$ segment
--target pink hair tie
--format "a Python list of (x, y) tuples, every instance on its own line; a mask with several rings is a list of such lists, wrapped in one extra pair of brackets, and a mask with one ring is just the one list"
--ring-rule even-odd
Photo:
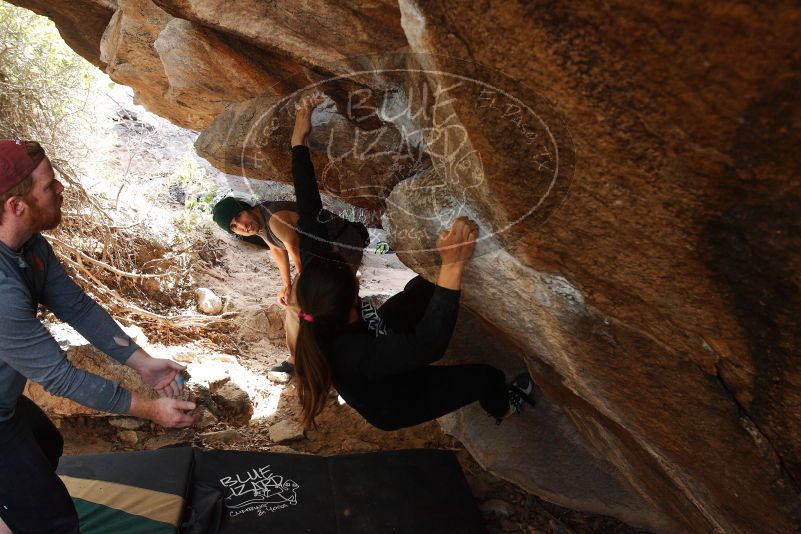
[(313, 323), (314, 319), (312, 315), (306, 313), (300, 312), (296, 315), (300, 318), (308, 322)]

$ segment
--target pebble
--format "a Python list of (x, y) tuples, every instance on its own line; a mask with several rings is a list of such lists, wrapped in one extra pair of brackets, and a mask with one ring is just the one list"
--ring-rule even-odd
[(122, 442), (132, 445), (138, 444), (139, 438), (137, 432), (133, 430), (123, 430), (117, 433), (117, 438)]
[(501, 519), (501, 529), (505, 532), (519, 532), (521, 529), (519, 523), (505, 519)]
[(197, 418), (194, 426), (199, 429), (205, 429), (210, 427), (218, 423), (218, 418), (207, 408), (204, 406), (199, 408), (195, 415)]
[(108, 421), (110, 425), (120, 429), (131, 430), (135, 430), (140, 428), (142, 424), (142, 421), (138, 419), (129, 417), (121, 417), (117, 418), (110, 418)]
[(205, 288), (198, 288), (195, 293), (197, 301), (197, 309), (202, 313), (210, 315), (216, 315), (223, 311), (223, 303), (221, 298), (214, 293), (211, 289)]
[(228, 429), (219, 431), (203, 433), (198, 435), (201, 438), (210, 443), (230, 443), (236, 440), (239, 435), (239, 431), (232, 429)]
[(295, 422), (291, 420), (284, 420), (269, 426), (269, 432), (270, 438), (274, 443), (278, 443), (303, 439), (305, 435), (303, 429)]
[(235, 357), (230, 355), (222, 354), (214, 354), (209, 356), (205, 359), (209, 361), (214, 361), (224, 363), (229, 363), (234, 364), (238, 363)]
[(277, 383), (283, 384), (288, 383), (291, 378), (291, 375), (287, 373), (274, 371), (269, 371), (267, 376), (270, 381)]
[(512, 515), (512, 508), (510, 504), (500, 499), (491, 499), (481, 504), (480, 509), (481, 512), (488, 515), (491, 514), (502, 517), (508, 517)]
[(179, 363), (192, 363), (196, 360), (196, 355), (191, 352), (181, 352), (173, 355), (172, 359)]

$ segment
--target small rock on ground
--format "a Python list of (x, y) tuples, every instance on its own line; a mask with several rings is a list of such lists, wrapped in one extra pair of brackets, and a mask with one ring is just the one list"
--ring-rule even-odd
[(298, 454), (306, 454), (295, 450), (290, 447), (283, 445), (276, 445), (268, 448), (268, 452), (275, 453)]
[(196, 421), (193, 427), (200, 429), (205, 429), (210, 427), (218, 423), (218, 418), (207, 408), (204, 406), (199, 408), (195, 415), (196, 417)]
[(513, 511), (510, 504), (500, 499), (491, 499), (484, 502), (480, 505), (480, 511), (485, 514), (493, 514), (502, 517), (508, 517), (512, 515)]
[(253, 406), (250, 397), (247, 392), (233, 382), (230, 381), (225, 383), (215, 391), (212, 389), (212, 398), (219, 410), (218, 416), (225, 420), (238, 425), (243, 425), (248, 423), (253, 412)]
[(288, 383), (291, 378), (291, 375), (287, 373), (275, 371), (268, 371), (268, 379), (273, 382), (283, 384)]
[(172, 447), (190, 445), (192, 440), (191, 434), (186, 430), (169, 430), (163, 434), (151, 437), (145, 443), (145, 448), (151, 450), (159, 449), (168, 447)]
[(198, 288), (195, 293), (197, 301), (197, 309), (202, 313), (210, 315), (214, 315), (218, 314), (222, 311), (223, 307), (222, 299), (211, 290), (207, 288)]
[(131, 445), (135, 445), (139, 440), (137, 432), (133, 430), (123, 430), (117, 433), (117, 437), (121, 442), (126, 443)]
[(304, 431), (298, 424), (291, 420), (284, 420), (269, 426), (269, 432), (270, 438), (273, 442), (278, 443), (297, 440), (304, 438)]
[(239, 432), (234, 429), (226, 429), (226, 430), (204, 433), (197, 435), (201, 438), (210, 443), (230, 443), (236, 440), (239, 436)]
[(129, 417), (121, 417), (117, 418), (110, 418), (108, 421), (110, 425), (120, 429), (129, 430), (135, 430), (140, 428), (142, 424), (142, 421), (138, 419)]

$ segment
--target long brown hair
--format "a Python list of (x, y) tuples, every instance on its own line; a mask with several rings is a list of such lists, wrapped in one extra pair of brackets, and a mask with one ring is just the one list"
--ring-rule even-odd
[(351, 311), (355, 306), (358, 295), (358, 282), (350, 267), (340, 254), (331, 253), (323, 257), (315, 257), (304, 264), (301, 274), (296, 283), (296, 297), (302, 313), (313, 316), (311, 322), (301, 317), (295, 351), (295, 371), (303, 426), (307, 428), (314, 426), (314, 420), (324, 408), (328, 393), (332, 385), (331, 368), (319, 345), (325, 338), (329, 338), (346, 326)]

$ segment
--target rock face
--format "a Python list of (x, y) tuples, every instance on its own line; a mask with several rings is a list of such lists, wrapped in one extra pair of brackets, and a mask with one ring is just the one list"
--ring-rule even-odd
[[(314, 85), (312, 92), (319, 92), (330, 96), (331, 100), (316, 109), (312, 117), (313, 129), (309, 141), (314, 152), (312, 157), (319, 174), (321, 190), (361, 207), (382, 210), (384, 201), (396, 184), (430, 166), (426, 155), (406, 139), (394, 124), (372, 120), (379, 124), (366, 130), (358, 126), (358, 119), (375, 119), (368, 115), (348, 114), (348, 108), (353, 109), (353, 102), (340, 95), (349, 93), (348, 86), (338, 79)], [(303, 92), (281, 100), (271, 97), (262, 97), (232, 105), (222, 114), (198, 137), (195, 146), (199, 154), (223, 171), (253, 178), (290, 182), (291, 155), (288, 149), (294, 118), (294, 105)], [(298, 85), (302, 80), (296, 77), (290, 85)]]
[[(798, 501), (801, 414), (799, 408), (798, 321), (789, 310), (799, 308), (800, 174), (789, 147), (801, 140), (801, 109), (792, 97), (801, 82), (797, 73), (799, 54), (799, 9), (777, 10), (767, 17), (756, 7), (707, 6), (702, 14), (691, 4), (651, 4), (645, 9), (598, 12), (590, 6), (537, 5), (455, 13), (438, 3), (402, 2), (403, 26), (415, 52), (468, 53), (477, 62), (494, 64), (559, 105), (577, 150), (576, 170), (566, 202), (541, 226), (518, 225), (511, 238), (500, 234), (498, 247), (474, 261), (468, 273), (464, 301), (525, 353), (530, 368), (544, 392), (566, 410), (578, 428), (675, 527), (696, 531), (795, 531), (800, 524)], [(480, 109), (453, 106), (481, 155), (500, 153), (508, 146), (500, 124), (483, 123), (476, 133)], [(398, 206), (426, 203), (406, 181), (393, 191)], [(777, 41), (768, 47), (751, 32), (735, 31), (746, 26)], [(514, 165), (497, 188), (515, 187)], [(490, 226), (502, 226), (503, 209), (496, 208)], [(502, 29), (504, 39), (486, 40), (487, 32)], [(488, 200), (508, 204), (502, 193)]]
[[(487, 470), (498, 473), (529, 491), (572, 508), (615, 516), (631, 524), (647, 525), (658, 530), (669, 530), (669, 524), (654, 514), (651, 503), (634, 489), (610, 460), (593, 447), (593, 443), (579, 432), (571, 416), (571, 410), (562, 407), (552, 398), (537, 391), (535, 395), (538, 404), (532, 409), (525, 407), (522, 413), (510, 416), (498, 425), (476, 404), (440, 419), (443, 429), (458, 438)], [(518, 349), (503, 340), (475, 313), (463, 307), (460, 313), (456, 331), (450, 346), (445, 364), (490, 362), (504, 371), (509, 381), (527, 369)]]
[[(189, 0), (49, 1), (13, 0), (53, 18), (70, 45), (121, 82), (133, 85), (142, 104), (180, 124), (201, 130), (197, 150), (219, 168), (257, 178), (289, 180), (287, 141), (297, 89), (324, 93), (330, 100), (314, 114), (313, 154), (323, 188), (356, 204), (385, 210), (385, 226), (400, 257), (419, 272), (432, 273), (434, 262), (430, 249), (437, 231), (460, 213), (479, 221), (482, 240), (466, 274), (462, 299), (476, 325), (457, 334), (452, 359), (493, 362), (510, 373), (526, 367), (543, 392), (538, 410), (496, 430), (474, 406), (443, 421), (488, 469), (558, 503), (612, 515), (659, 532), (793, 532), (801, 528), (801, 363), (796, 356), (800, 348), (801, 168), (796, 152), (801, 143), (801, 8), (792, 3), (624, 2), (611, 6), (589, 1), (463, 4), (438, 1), (288, 2)], [(497, 342), (485, 347), (477, 331)]]
[[(110, 358), (90, 345), (70, 347), (67, 351), (67, 357), (74, 366), (111, 380), (119, 381), (121, 386), (145, 398), (154, 399), (158, 397), (155, 391), (143, 381), (137, 372), (131, 368), (121, 364)], [(107, 416), (108, 413), (97, 411), (74, 402), (66, 398), (53, 396), (44, 390), (39, 384), (30, 381), (26, 384), (23, 394), (32, 400), (47, 414), (52, 417), (65, 417), (73, 415), (100, 415)]]
[(249, 421), (253, 412), (253, 406), (250, 397), (247, 392), (232, 381), (226, 381), (218, 386), (211, 385), (211, 397), (223, 419), (237, 425), (246, 425)]
[(243, 311), (243, 316), (240, 327), (240, 335), (245, 339), (251, 341), (256, 341), (267, 338), (273, 341), (278, 341), (285, 338), (284, 319), (286, 313), (284, 308), (277, 304), (273, 304), (266, 308), (260, 306), (248, 308)]
[(279, 443), (303, 439), (304, 435), (304, 431), (296, 422), (289, 420), (284, 420), (269, 426), (269, 435), (272, 442)]

